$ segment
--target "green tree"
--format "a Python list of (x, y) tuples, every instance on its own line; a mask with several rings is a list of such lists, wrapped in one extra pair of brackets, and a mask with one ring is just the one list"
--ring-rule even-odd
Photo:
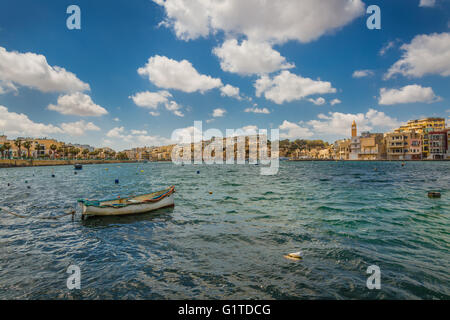
[(50, 146), (50, 150), (52, 151), (52, 155), (53, 159), (55, 157), (55, 153), (58, 148), (55, 144), (53, 144)]
[(5, 142), (3, 146), (4, 148), (7, 152), (8, 157), (10, 160), (11, 156), (10, 153), (9, 153), (12, 146), (11, 145), (9, 142)]
[(27, 140), (27, 142), (26, 140), (23, 144), (24, 147), (27, 151), (27, 157), (30, 158), (30, 150), (32, 146), (32, 142)]
[(16, 145), (18, 149), (18, 157), (21, 158), (22, 156), (21, 152), (22, 140), (19, 138), (17, 138), (14, 142), (15, 146)]

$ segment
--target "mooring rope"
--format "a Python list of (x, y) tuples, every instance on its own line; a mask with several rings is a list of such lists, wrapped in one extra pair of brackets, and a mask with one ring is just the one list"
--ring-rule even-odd
[(54, 220), (70, 215), (72, 215), (72, 219), (73, 218), (76, 212), (75, 210), (71, 210), (71, 211), (61, 215), (57, 216), (39, 217), (31, 216), (27, 216), (19, 214), (16, 213), (2, 207), (0, 207), (0, 211), (4, 211), (4, 212), (17, 217), (24, 218), (33, 218), (45, 220)]

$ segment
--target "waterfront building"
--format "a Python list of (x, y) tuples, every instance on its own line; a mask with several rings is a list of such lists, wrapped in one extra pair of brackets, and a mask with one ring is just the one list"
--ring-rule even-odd
[(363, 132), (360, 138), (360, 151), (358, 156), (358, 160), (382, 160), (386, 159), (386, 148), (384, 140), (384, 135), (381, 133), (374, 133), (372, 134), (368, 132)]
[(342, 160), (349, 160), (350, 156), (350, 139), (345, 139), (341, 140), (338, 140), (336, 144), (337, 146), (336, 151), (337, 159)]
[(442, 160), (446, 158), (446, 156), (448, 148), (448, 130), (443, 130), (445, 131), (433, 131), (428, 133), (429, 143), (429, 152), (428, 159), (435, 160)]
[(431, 117), (416, 120), (412, 120), (408, 121), (406, 125), (401, 126), (397, 129), (393, 131), (397, 133), (411, 132), (413, 131), (421, 135), (422, 157), (424, 159), (430, 158), (429, 133), (435, 131), (441, 131), (445, 129), (445, 118)]
[(351, 132), (350, 151), (349, 160), (358, 160), (360, 151), (361, 151), (361, 145), (360, 138), (357, 134), (357, 126), (355, 120), (352, 122)]
[(450, 159), (450, 128), (447, 128), (447, 148), (446, 159)]
[(387, 151), (387, 160), (419, 160), (423, 158), (422, 151), (422, 135), (414, 131), (407, 132), (396, 132), (388, 133), (385, 135)]

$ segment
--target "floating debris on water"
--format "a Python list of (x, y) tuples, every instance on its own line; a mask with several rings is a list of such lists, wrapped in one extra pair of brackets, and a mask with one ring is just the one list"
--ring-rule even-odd
[(115, 184), (119, 184), (119, 179), (115, 179)]
[(428, 192), (428, 197), (431, 198), (439, 198), (441, 197), (441, 193), (439, 192)]
[(292, 260), (297, 261), (302, 259), (302, 253), (299, 251), (300, 252), (290, 253), (284, 256), (287, 260), (288, 259)]

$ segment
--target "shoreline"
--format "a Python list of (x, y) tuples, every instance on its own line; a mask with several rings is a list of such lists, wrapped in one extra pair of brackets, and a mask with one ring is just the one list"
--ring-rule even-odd
[(28, 167), (47, 166), (59, 166), (79, 164), (85, 165), (96, 164), (119, 163), (137, 163), (137, 160), (40, 160), (32, 159), (28, 160), (18, 159), (0, 159), (0, 168)]
[[(79, 164), (85, 165), (100, 164), (132, 163), (142, 163), (142, 161), (136, 160), (40, 160), (32, 159), (28, 160), (20, 159), (0, 159), (0, 168), (34, 167), (45, 166), (61, 166)], [(344, 160), (322, 159), (287, 159), (285, 160), (281, 160), (279, 161), (294, 162), (355, 162), (443, 162), (450, 161), (450, 159), (434, 160)], [(171, 163), (171, 161), (148, 161), (148, 163)]]

